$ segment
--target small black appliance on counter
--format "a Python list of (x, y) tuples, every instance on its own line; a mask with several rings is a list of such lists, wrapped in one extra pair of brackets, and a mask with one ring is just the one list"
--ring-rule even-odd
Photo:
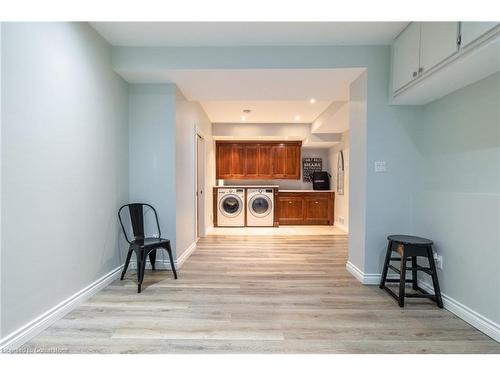
[(330, 190), (330, 179), (331, 175), (327, 172), (326, 171), (322, 171), (320, 172), (313, 172), (311, 177), (313, 184), (313, 189), (316, 190)]

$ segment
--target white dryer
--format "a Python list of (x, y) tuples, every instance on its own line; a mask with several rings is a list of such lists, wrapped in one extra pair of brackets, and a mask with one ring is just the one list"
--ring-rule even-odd
[(218, 209), (217, 216), (217, 226), (224, 227), (241, 227), (245, 226), (245, 189), (241, 188), (219, 188), (217, 196), (217, 205)]
[(258, 226), (265, 226), (270, 227), (274, 225), (274, 190), (271, 188), (247, 188), (247, 226), (257, 227)]

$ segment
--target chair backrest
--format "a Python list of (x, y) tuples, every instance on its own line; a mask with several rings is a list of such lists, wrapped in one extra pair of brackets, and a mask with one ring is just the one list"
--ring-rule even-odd
[(118, 216), (125, 238), (131, 244), (131, 240), (127, 234), (127, 230), (125, 228), (122, 216), (123, 216), (122, 210), (128, 208), (129, 217), (132, 230), (132, 234), (135, 240), (145, 239), (145, 230), (144, 219), (146, 212), (150, 209), (153, 211), (156, 223), (158, 237), (161, 237), (160, 227), (157, 213), (154, 207), (148, 204), (144, 203), (133, 203), (124, 205), (120, 208), (118, 212)]

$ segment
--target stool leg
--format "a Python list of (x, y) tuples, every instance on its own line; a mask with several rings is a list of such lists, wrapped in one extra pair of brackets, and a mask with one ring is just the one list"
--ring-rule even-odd
[(436, 301), (439, 308), (443, 308), (443, 304), (438, 280), (437, 272), (434, 260), (432, 248), (433, 247), (429, 246), (427, 248), (428, 259), (430, 267), (432, 271), (432, 280), (434, 289), (434, 293), (436, 297)]
[(417, 262), (417, 258), (416, 256), (412, 256), (412, 287), (414, 290), (418, 290), (417, 271), (418, 264)]
[(385, 287), (386, 277), (387, 279), (388, 268), (390, 261), (391, 254), (392, 250), (392, 241), (388, 241), (388, 243), (384, 265), (379, 286), (380, 289), (383, 289)]
[(401, 257), (400, 272), (400, 276), (399, 295), (398, 302), (400, 307), (404, 307), (405, 290), (406, 276), (406, 261), (405, 250), (403, 250), (403, 253)]

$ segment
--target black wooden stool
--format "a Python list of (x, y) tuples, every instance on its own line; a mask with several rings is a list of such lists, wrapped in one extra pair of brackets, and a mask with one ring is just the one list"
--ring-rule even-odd
[[(400, 307), (404, 307), (404, 298), (428, 298), (433, 300), (437, 303), (438, 307), (443, 308), (442, 300), (438, 280), (432, 249), (432, 241), (421, 237), (402, 235), (390, 235), (388, 238), (388, 245), (381, 279), (379, 287), (385, 290), (398, 301)], [(417, 271), (421, 271), (431, 275), (435, 294), (430, 294), (418, 286), (417, 275)], [(388, 282), (399, 283), (399, 295), (397, 295), (385, 285)], [(417, 264), (417, 257), (427, 257), (429, 263), (429, 267), (422, 267)], [(405, 283), (412, 283), (412, 288), (421, 293), (409, 294), (405, 293)], [(387, 279), (387, 274), (389, 268), (400, 275), (400, 279)], [(400, 270), (390, 264), (391, 261), (400, 261)], [(412, 274), (412, 279), (406, 279), (406, 272), (411, 270)], [(401, 258), (395, 258), (391, 257), (393, 251), (398, 253)], [(411, 267), (407, 267), (406, 262), (411, 260)]]

